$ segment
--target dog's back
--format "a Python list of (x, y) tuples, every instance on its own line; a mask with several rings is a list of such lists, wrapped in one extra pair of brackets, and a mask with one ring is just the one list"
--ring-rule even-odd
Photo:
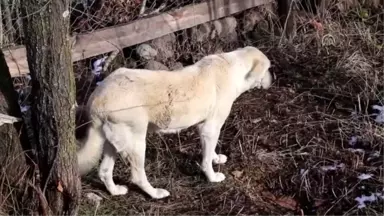
[(147, 117), (149, 122), (161, 129), (166, 129), (171, 127), (180, 128), (198, 123), (204, 119), (214, 105), (217, 89), (216, 78), (218, 69), (222, 73), (226, 69), (222, 61), (214, 61), (208, 57), (196, 64), (182, 69), (178, 71), (156, 71), (140, 69), (133, 69), (121, 68), (110, 74), (93, 93), (88, 101), (88, 108), (91, 114), (103, 119), (106, 118), (110, 121), (115, 122), (128, 122), (133, 121), (140, 116), (141, 118)]

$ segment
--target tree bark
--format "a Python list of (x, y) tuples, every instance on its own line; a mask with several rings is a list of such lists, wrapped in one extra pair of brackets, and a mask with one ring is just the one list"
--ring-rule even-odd
[(46, 198), (52, 214), (57, 215), (76, 215), (81, 190), (77, 164), (75, 134), (75, 83), (72, 64), (69, 31), (69, 10), (70, 0), (26, 0), (21, 2), (21, 11), (24, 18), (23, 24), (28, 63), (32, 84), (32, 93), (31, 120), (36, 140), (36, 145), (37, 163), (40, 171), (42, 191)]
[[(26, 155), (24, 150), (30, 150), (30, 142), (29, 142), (26, 128), (23, 122), (16, 122), (12, 124), (4, 124), (0, 126), (0, 179), (0, 203), (4, 206), (13, 206), (13, 209), (8, 209), (0, 207), (0, 215), (19, 213), (22, 212), (25, 205), (23, 205), (23, 192), (27, 182), (30, 178), (33, 171), (33, 155), (31, 151)], [(20, 118), (22, 117), (19, 105), (17, 99), (18, 95), (14, 89), (10, 74), (2, 51), (0, 48), (0, 113)], [(28, 207), (30, 207), (36, 203), (29, 201)], [(33, 198), (29, 196), (25, 198)]]
[[(16, 209), (20, 209), (17, 207), (21, 203), (15, 202), (15, 197), (20, 197), (21, 193), (19, 189), (20, 189), (21, 185), (26, 182), (21, 180), (27, 173), (28, 168), (25, 160), (24, 155), (20, 142), (19, 135), (16, 129), (13, 124), (4, 124), (0, 126), (0, 168), (0, 215), (11, 214), (11, 210), (5, 206), (16, 206)], [(0, 113), (9, 115), (9, 107), (5, 99), (5, 95), (0, 92)], [(17, 190), (12, 190), (11, 188), (15, 188)]]

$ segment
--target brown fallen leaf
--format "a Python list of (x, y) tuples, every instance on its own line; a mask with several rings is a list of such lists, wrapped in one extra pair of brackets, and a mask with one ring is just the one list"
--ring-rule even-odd
[(298, 203), (291, 197), (286, 196), (280, 197), (276, 197), (275, 195), (268, 191), (264, 191), (260, 194), (262, 194), (262, 197), (268, 199), (278, 205), (284, 208), (286, 208), (292, 210), (296, 210), (298, 206)]
[(292, 210), (296, 210), (298, 206), (298, 203), (291, 197), (283, 196), (285, 197), (280, 197), (274, 202), (278, 205), (284, 208), (286, 208)]
[(262, 191), (264, 192), (261, 192), (263, 198), (269, 199), (270, 200), (275, 201), (276, 199), (275, 194), (274, 196), (271, 192), (267, 191)]
[(240, 171), (236, 170), (232, 172), (232, 175), (236, 178), (238, 179), (241, 178), (241, 177), (243, 173), (243, 171)]
[(317, 31), (323, 32), (324, 30), (324, 26), (322, 25), (323, 24), (315, 20), (311, 20), (310, 23)]
[(318, 207), (324, 204), (325, 202), (325, 200), (320, 200), (322, 199), (318, 200), (315, 200), (314, 207)]
[(61, 181), (59, 181), (57, 186), (57, 190), (60, 192), (63, 192), (63, 185), (62, 187)]
[(301, 216), (305, 216), (303, 209), (300, 209), (300, 214)]

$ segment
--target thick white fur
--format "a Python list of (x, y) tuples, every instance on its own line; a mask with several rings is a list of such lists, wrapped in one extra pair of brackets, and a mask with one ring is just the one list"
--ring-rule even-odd
[(203, 159), (200, 166), (210, 182), (222, 182), (225, 178), (224, 174), (213, 170), (212, 163), (222, 164), (227, 161), (227, 156), (214, 152), (216, 147), (221, 128), (229, 114), (233, 103), (240, 94), (255, 87), (267, 89), (271, 84), (272, 77), (269, 71), (270, 61), (263, 53), (256, 48), (248, 46), (231, 52), (206, 56), (198, 62), (192, 65), (176, 71), (157, 71), (138, 69), (119, 68), (108, 76), (93, 92), (87, 104), (87, 111), (91, 119), (92, 123), (83, 146), (78, 153), (78, 158), (80, 171), (83, 175), (96, 165), (102, 154), (104, 155), (99, 171), (99, 176), (104, 183), (108, 191), (113, 195), (127, 194), (127, 187), (114, 184), (112, 175), (117, 153), (121, 154), (129, 159), (131, 166), (131, 181), (152, 197), (157, 199), (169, 196), (169, 192), (164, 189), (155, 188), (149, 183), (144, 169), (147, 131), (153, 132), (170, 133), (193, 126), (197, 126), (201, 139)]

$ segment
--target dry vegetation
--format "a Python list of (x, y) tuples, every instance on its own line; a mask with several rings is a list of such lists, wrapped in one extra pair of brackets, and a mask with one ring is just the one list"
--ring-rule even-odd
[[(298, 30), (296, 36), (289, 42), (272, 33), (280, 31), (273, 14), (266, 13), (266, 19), (258, 23), (252, 32), (243, 33), (241, 22), (238, 26), (238, 41), (228, 44), (224, 38), (201, 42), (181, 40), (177, 57), (163, 63), (168, 65), (178, 61), (188, 65), (202, 56), (221, 50), (227, 51), (246, 45), (255, 45), (264, 51), (273, 62), (272, 70), (277, 78), (272, 89), (265, 91), (255, 90), (242, 95), (235, 103), (230, 117), (224, 127), (220, 138), (219, 151), (229, 156), (228, 164), (215, 167), (228, 175), (226, 181), (219, 184), (207, 183), (198, 166), (200, 149), (198, 136), (192, 128), (176, 135), (151, 135), (148, 141), (148, 156), (146, 169), (151, 182), (156, 186), (169, 188), (173, 196), (161, 201), (153, 201), (131, 184), (129, 196), (109, 197), (99, 179), (95, 180), (96, 172), (89, 175), (84, 182), (84, 193), (93, 192), (105, 197), (97, 210), (97, 214), (285, 214), (380, 214), (383, 210), (383, 199), (368, 205), (359, 211), (355, 197), (383, 191), (383, 158), (384, 128), (372, 122), (370, 106), (383, 100), (383, 21), (381, 11), (362, 7), (341, 13), (335, 8), (330, 8), (321, 18), (302, 13), (297, 15)], [(115, 182), (128, 184), (129, 169), (121, 159), (115, 171)], [(90, 213), (95, 210), (93, 205), (84, 203), (81, 213)], [(358, 176), (364, 173), (374, 175), (369, 180), (359, 180)], [(337, 170), (324, 171), (325, 166), (335, 165)], [(358, 137), (354, 147), (348, 144), (352, 137)], [(244, 14), (238, 14), (239, 21)]]
[[(118, 160), (114, 173), (116, 183), (129, 185), (128, 195), (112, 197), (108, 193), (94, 171), (83, 179), (83, 199), (80, 214), (197, 214), (279, 214), (324, 215), (347, 214), (380, 215), (384, 210), (384, 198), (368, 204), (365, 208), (359, 209), (355, 198), (373, 193), (384, 193), (383, 147), (384, 141), (384, 127), (375, 123), (372, 117), (372, 104), (384, 104), (383, 8), (375, 9), (363, 5), (344, 11), (332, 4), (320, 17), (301, 12), (296, 14), (297, 32), (290, 41), (276, 35), (281, 29), (276, 20), (276, 16), (267, 8), (256, 8), (264, 17), (250, 32), (244, 32), (242, 22), (237, 27), (237, 40), (227, 44), (226, 38), (217, 38), (200, 42), (186, 40), (184, 31), (177, 33), (178, 43), (176, 56), (161, 63), (169, 67), (177, 61), (185, 65), (191, 64), (203, 56), (220, 50), (227, 51), (247, 45), (258, 46), (272, 61), (272, 71), (276, 77), (272, 88), (266, 91), (254, 90), (243, 94), (235, 103), (230, 116), (222, 130), (217, 151), (229, 157), (228, 163), (214, 167), (227, 175), (227, 179), (221, 183), (208, 183), (199, 169), (200, 153), (199, 137), (193, 128), (174, 135), (149, 135), (146, 168), (149, 180), (156, 187), (164, 187), (170, 190), (171, 196), (163, 200), (152, 200), (129, 182), (129, 165), (122, 159)], [(91, 61), (87, 60), (75, 65), (78, 76), (78, 104), (83, 103), (96, 84), (90, 69)], [(124, 65), (142, 67), (144, 63), (135, 55), (135, 47), (125, 49)], [(104, 198), (97, 208), (84, 195), (90, 191)], [(371, 178), (364, 180), (357, 178), (362, 174), (372, 174)], [(244, 13), (236, 15), (237, 20), (243, 20)]]

